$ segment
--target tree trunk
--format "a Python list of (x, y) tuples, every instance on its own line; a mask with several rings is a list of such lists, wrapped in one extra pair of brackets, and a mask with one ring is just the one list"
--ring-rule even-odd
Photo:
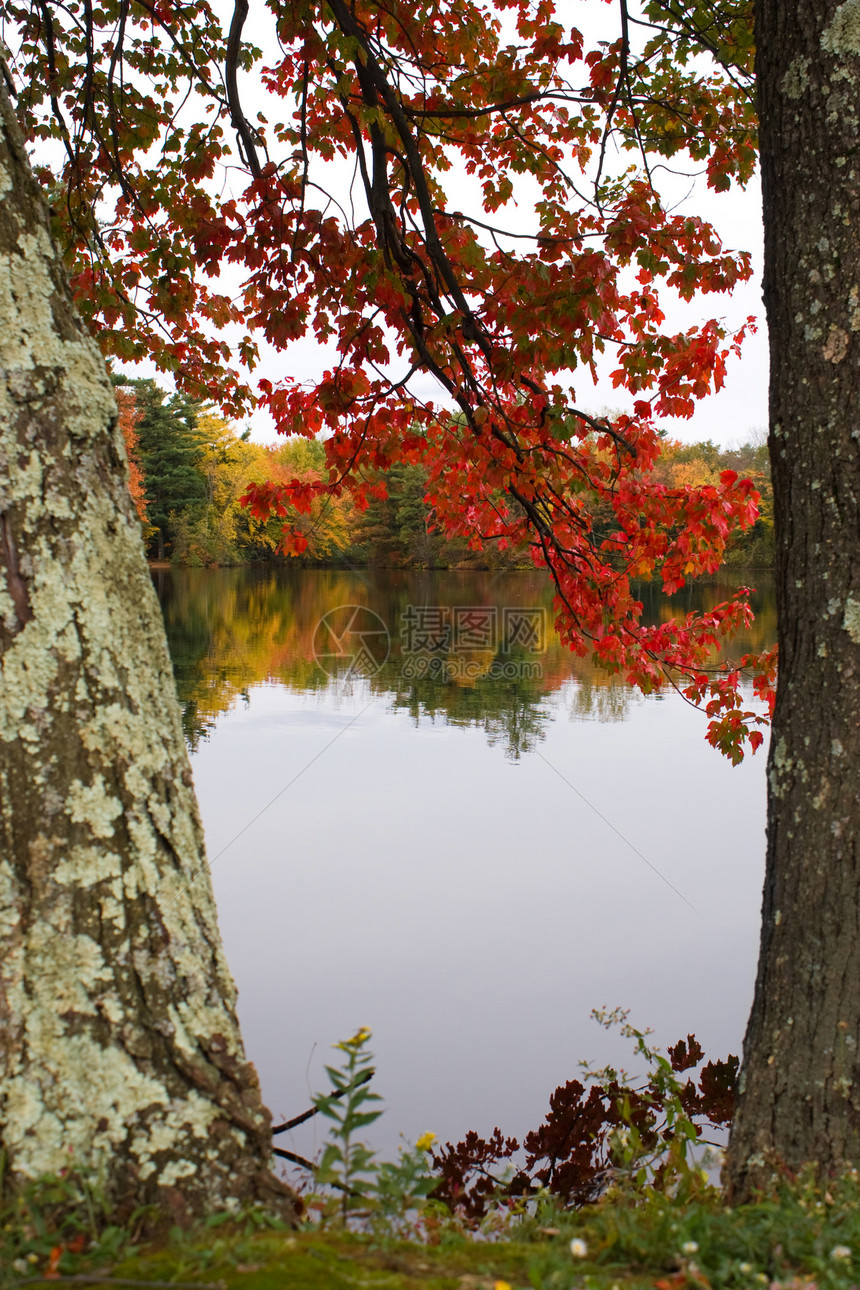
[(292, 1193), (270, 1174), (270, 1125), (253, 1068), (245, 1060), (235, 1014), (235, 990), (224, 961), (161, 617), (144, 559), (140, 531), (125, 480), (124, 447), (104, 362), (73, 310), (61, 262), (51, 243), (43, 200), (29, 169), (14, 114), (3, 90), (0, 131), (0, 683), (0, 1139), (9, 1176), (29, 1179), (70, 1170), (98, 1178), (115, 1208), (154, 1204), (174, 1218), (262, 1200), (290, 1214)]
[(765, 299), (770, 337), (770, 448), (774, 490), (780, 671), (768, 772), (768, 839), (761, 948), (754, 1003), (745, 1040), (739, 1103), (728, 1152), (727, 1175), (731, 1196), (741, 1200), (778, 1170), (814, 1162), (826, 1172), (860, 1162), (860, 1088), (858, 1084), (858, 1037), (860, 1033), (860, 724), (860, 253), (860, 0), (758, 0), (756, 12), (765, 236)]

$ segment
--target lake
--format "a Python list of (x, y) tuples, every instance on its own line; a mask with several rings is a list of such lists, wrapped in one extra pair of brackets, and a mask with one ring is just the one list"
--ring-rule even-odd
[[(551, 590), (541, 574), (358, 572), (288, 569), (154, 570), (171, 648), (228, 960), (238, 984), (243, 1035), (276, 1122), (300, 1113), (325, 1083), (332, 1044), (368, 1025), (386, 1114), (365, 1135), (384, 1157), (394, 1157), (400, 1133), (412, 1141), (427, 1129), (455, 1142), (471, 1129), (521, 1135), (539, 1124), (555, 1086), (579, 1074), (579, 1062), (630, 1064), (629, 1044), (590, 1019), (592, 1008), (621, 1005), (664, 1046), (693, 1031), (711, 1058), (738, 1052), (753, 990), (764, 858), (765, 748), (735, 769), (705, 743), (705, 719), (673, 692), (645, 698), (562, 649), (552, 631)], [(766, 574), (744, 572), (667, 600), (648, 587), (641, 594), (653, 619), (713, 605), (745, 580), (757, 584), (755, 624), (737, 653), (775, 639), (774, 601)], [(325, 1133), (317, 1119), (278, 1144), (312, 1156)]]

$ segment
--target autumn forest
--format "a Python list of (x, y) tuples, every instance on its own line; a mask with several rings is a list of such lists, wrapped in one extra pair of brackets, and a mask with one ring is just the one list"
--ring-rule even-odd
[[(130, 484), (150, 559), (194, 567), (231, 566), (262, 562), (419, 568), (491, 569), (533, 569), (533, 561), (526, 547), (502, 549), (492, 540), (475, 551), (464, 538), (447, 537), (434, 522), (433, 508), (425, 501), (429, 478), (421, 463), (397, 463), (372, 475), (373, 482), (384, 484), (384, 496), (372, 496), (361, 510), (349, 494), (315, 500), (308, 515), (292, 518), (308, 545), (300, 552), (283, 553), (283, 521), (279, 516), (257, 517), (242, 503), (250, 483), (320, 484), (327, 470), (324, 442), (297, 436), (272, 446), (255, 443), (210, 406), (176, 394), (169, 396), (152, 381), (140, 380), (116, 385), (131, 474)], [(669, 491), (689, 486), (718, 486), (721, 472), (729, 470), (752, 480), (761, 497), (758, 520), (752, 527), (732, 533), (726, 554), (726, 564), (759, 568), (772, 566), (774, 550), (770, 470), (764, 438), (723, 450), (710, 441), (685, 445), (666, 436), (654, 475)]]

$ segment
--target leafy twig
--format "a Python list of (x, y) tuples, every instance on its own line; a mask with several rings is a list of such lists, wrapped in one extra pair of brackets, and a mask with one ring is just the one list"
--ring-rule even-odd
[[(283, 1133), (302, 1124), (320, 1112), (320, 1106), (315, 1106), (298, 1116), (284, 1123), (273, 1128), (271, 1132), (273, 1136)], [(373, 1067), (361, 1073), (348, 1087), (327, 1095), (327, 1098), (334, 1099), (341, 1098), (371, 1079), (375, 1073)], [(287, 1155), (286, 1158), (295, 1159), (292, 1155)], [(276, 1154), (285, 1154), (276, 1149)], [(305, 1163), (300, 1160), (296, 1160), (296, 1163)]]

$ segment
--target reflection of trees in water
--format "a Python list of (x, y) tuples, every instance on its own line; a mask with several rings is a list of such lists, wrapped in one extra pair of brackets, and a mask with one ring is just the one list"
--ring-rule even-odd
[(670, 598), (660, 592), (659, 582), (633, 583), (633, 590), (643, 604), (643, 620), (648, 623), (659, 622), (663, 623), (673, 618), (684, 618), (689, 612), (706, 610), (731, 599), (738, 587), (745, 582), (754, 588), (750, 600), (755, 616), (751, 628), (741, 630), (725, 649), (725, 657), (737, 662), (743, 655), (768, 648), (776, 641), (776, 610), (772, 576), (768, 571), (734, 569), (698, 584), (689, 584)]
[(480, 678), (472, 685), (428, 679), (416, 681), (393, 692), (393, 707), (408, 711), (417, 727), (422, 720), (443, 720), (450, 725), (483, 729), (490, 746), (503, 745), (507, 756), (515, 760), (534, 749), (545, 734), (545, 728), (552, 716), (552, 711), (545, 701), (545, 691), (540, 681), (531, 676), (511, 679)]
[[(560, 694), (572, 720), (621, 721), (634, 698), (628, 687), (587, 660), (574, 658), (551, 633), (542, 652), (532, 654), (497, 639), (493, 648), (472, 651), (441, 646), (427, 672), (417, 674), (400, 632), (409, 606), (483, 607), (493, 609), (543, 607), (552, 623), (552, 591), (540, 573), (491, 574), (382, 571), (366, 575), (339, 570), (244, 568), (156, 570), (155, 581), (160, 596), (188, 742), (192, 749), (209, 734), (219, 716), (263, 682), (274, 682), (301, 693), (330, 694), (336, 684), (314, 657), (314, 635), (321, 618), (342, 605), (365, 605), (381, 618), (391, 633), (391, 652), (381, 671), (359, 683), (371, 693), (390, 696), (394, 707), (409, 712), (414, 720), (442, 720), (452, 725), (482, 729), (490, 743), (503, 745), (508, 756), (516, 758), (537, 747), (554, 712), (550, 697)], [(737, 582), (724, 580), (693, 588), (667, 600), (651, 583), (638, 588), (647, 621), (661, 620), (711, 606), (731, 595)], [(752, 628), (732, 644), (732, 657), (767, 646), (775, 637), (773, 595), (765, 592), (756, 597), (758, 617)]]
[(320, 592), (337, 597), (343, 588), (328, 583), (329, 574), (316, 575), (324, 581), (315, 589), (303, 579), (263, 569), (210, 569), (156, 570), (156, 587), (161, 601), (187, 741), (192, 749), (211, 731), (217, 719), (239, 699), (247, 701), (250, 688), (266, 681), (282, 680), (288, 687), (304, 691), (326, 689), (329, 679), (314, 661), (312, 642)]
[(632, 703), (642, 701), (642, 696), (623, 684), (615, 683), (609, 678), (609, 683), (594, 683), (594, 679), (586, 676), (572, 681), (564, 690), (564, 704), (571, 720), (589, 720), (603, 723), (619, 722), (625, 719)]

